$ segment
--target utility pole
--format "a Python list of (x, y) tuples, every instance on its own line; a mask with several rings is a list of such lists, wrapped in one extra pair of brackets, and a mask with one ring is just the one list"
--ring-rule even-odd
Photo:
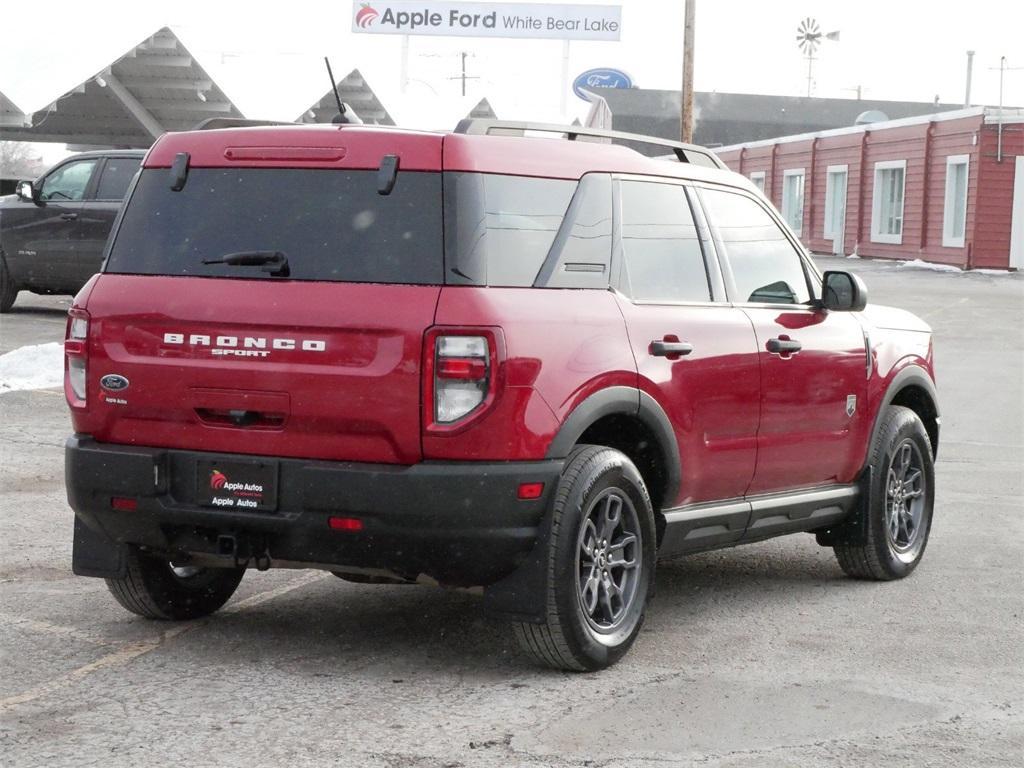
[(964, 108), (969, 108), (971, 105), (971, 92), (972, 82), (973, 60), (975, 53), (973, 50), (967, 50), (967, 57), (966, 88), (964, 103)]
[(696, 0), (685, 0), (685, 15), (683, 45), (683, 70), (681, 100), (681, 140), (686, 143), (691, 143), (693, 139), (693, 100), (694, 54), (695, 14)]
[(461, 80), (461, 93), (463, 97), (466, 95), (466, 80), (479, 79), (477, 76), (471, 76), (467, 75), (466, 66), (466, 61), (469, 54), (464, 51), (460, 53), (461, 59), (461, 74), (447, 79), (452, 80), (456, 79)]

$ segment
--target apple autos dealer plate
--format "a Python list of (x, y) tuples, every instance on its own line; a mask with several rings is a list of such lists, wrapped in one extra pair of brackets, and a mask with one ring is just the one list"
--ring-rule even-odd
[(196, 502), (202, 505), (216, 508), (255, 511), (275, 511), (277, 506), (277, 489), (278, 467), (277, 462), (257, 461), (222, 461), (197, 459), (197, 473)]

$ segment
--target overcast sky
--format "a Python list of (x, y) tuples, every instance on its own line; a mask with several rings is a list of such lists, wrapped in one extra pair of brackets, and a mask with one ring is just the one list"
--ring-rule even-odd
[[(36, 110), (93, 74), (160, 27), (168, 24), (246, 116), (293, 119), (327, 89), (321, 56), (330, 55), (337, 77), (358, 66), (387, 107), (405, 123), (441, 128), (458, 97), (459, 52), (468, 52), (469, 97), (488, 96), (501, 117), (554, 120), (559, 117), (562, 46), (558, 41), (412, 37), (410, 60), (411, 89), (404, 97), (399, 91), (400, 37), (351, 34), (352, 0), (292, 0), (284, 5), (203, 0), (104, 2), (50, 0), (38, 3), (4, 2), (0, 15), (5, 29), (0, 89), (25, 111)], [(865, 98), (963, 102), (967, 49), (976, 50), (972, 102), (997, 104), (1000, 56), (1008, 56), (1008, 66), (1024, 68), (1024, 2), (985, 0), (945, 3), (889, 0), (801, 1), (697, 0), (696, 90), (797, 95), (806, 93), (807, 64), (795, 42), (797, 25), (807, 15), (817, 19), (823, 32), (840, 30), (840, 42), (823, 42), (814, 66), (815, 96), (853, 98), (859, 84)], [(623, 0), (622, 42), (572, 42), (569, 67), (572, 76), (592, 66), (614, 66), (630, 71), (639, 87), (679, 89), (681, 80), (683, 1)], [(1004, 103), (1024, 106), (1024, 69), (1006, 72)], [(587, 106), (570, 94), (568, 118), (583, 115)]]

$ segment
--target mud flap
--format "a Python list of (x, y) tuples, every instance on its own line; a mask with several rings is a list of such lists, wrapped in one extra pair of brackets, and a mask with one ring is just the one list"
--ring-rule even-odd
[(80, 576), (107, 578), (122, 578), (126, 575), (125, 545), (112, 540), (103, 533), (86, 525), (79, 516), (75, 514), (72, 565), (73, 574)]
[(827, 528), (815, 531), (816, 542), (821, 546), (830, 547), (837, 545), (862, 546), (866, 544), (867, 521), (874, 491), (874, 476), (872, 467), (868, 467), (862, 474), (859, 481), (860, 490), (858, 502), (855, 507), (844, 520)]
[(550, 520), (551, 516), (549, 510), (539, 527), (537, 540), (527, 557), (512, 573), (495, 583), (484, 588), (483, 607), (486, 613), (498, 618), (538, 624), (543, 623), (547, 617), (547, 605)]

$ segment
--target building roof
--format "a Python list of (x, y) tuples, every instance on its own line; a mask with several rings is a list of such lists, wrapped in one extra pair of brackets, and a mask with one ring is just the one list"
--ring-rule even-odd
[[(706, 92), (695, 92), (694, 97), (694, 143), (712, 147), (851, 126), (863, 111), (878, 110), (895, 119), (934, 113), (939, 111), (960, 109), (963, 105), (894, 101), (842, 99)], [(613, 112), (613, 129), (668, 138), (678, 138), (680, 134), (680, 92), (648, 89), (603, 89), (602, 94)]]
[(166, 131), (188, 130), (204, 119), (212, 117), (243, 117), (241, 113), (182, 44), (175, 34), (165, 27), (129, 50), (123, 55), (46, 106), (27, 116), (27, 125), (13, 125), (5, 103), (0, 121), (0, 139), (127, 147), (149, 147), (155, 138)]
[(1024, 123), (1024, 109), (1018, 108), (971, 107), (971, 108), (939, 112), (906, 118), (845, 127), (827, 130), (741, 143), (715, 148), (716, 155), (747, 148), (755, 148), (831, 137), (898, 128), (934, 122), (941, 122), (974, 117), (982, 117), (985, 124), (1015, 124)]
[[(395, 122), (358, 69), (353, 69), (348, 75), (337, 83), (338, 92), (342, 102), (350, 106), (365, 124), (394, 126)], [(329, 89), (318, 101), (305, 110), (295, 121), (299, 123), (331, 123), (338, 112), (334, 91)]]

